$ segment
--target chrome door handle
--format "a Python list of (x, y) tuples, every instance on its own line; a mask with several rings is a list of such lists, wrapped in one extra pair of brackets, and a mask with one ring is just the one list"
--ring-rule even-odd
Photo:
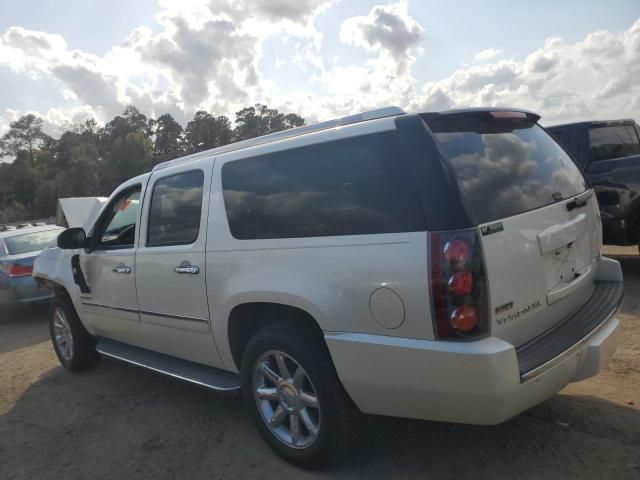
[(181, 265), (174, 268), (174, 272), (176, 273), (183, 274), (199, 274), (200, 270), (198, 266), (185, 265)]
[(115, 268), (112, 269), (113, 273), (122, 274), (130, 274), (132, 270), (131, 269), (130, 267), (124, 266), (119, 266)]

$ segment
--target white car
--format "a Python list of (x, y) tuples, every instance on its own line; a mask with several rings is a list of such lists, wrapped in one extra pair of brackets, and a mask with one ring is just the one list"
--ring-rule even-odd
[(244, 141), (164, 163), (116, 188), (89, 232), (73, 227), (59, 236), (58, 246), (71, 252), (45, 251), (36, 261), (34, 276), (54, 285), (57, 293), (50, 315), (54, 349), (63, 365), (73, 371), (91, 367), (102, 354), (218, 390), (241, 390), (260, 431), (271, 447), (288, 460), (306, 467), (323, 467), (344, 453), (357, 431), (358, 412), (481, 425), (500, 423), (552, 396), (569, 383), (595, 375), (613, 356), (619, 323), (614, 317), (622, 299), (623, 285), (619, 263), (601, 256), (601, 227), (595, 195), (563, 149), (538, 125), (539, 115), (511, 109), (474, 109), (410, 115), (392, 107)]

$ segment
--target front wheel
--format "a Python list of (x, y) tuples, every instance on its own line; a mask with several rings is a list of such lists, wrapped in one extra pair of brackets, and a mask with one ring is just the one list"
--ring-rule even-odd
[(81, 323), (72, 304), (64, 298), (56, 298), (51, 302), (50, 313), (50, 333), (55, 352), (60, 362), (66, 370), (77, 371), (89, 368), (96, 364), (100, 357), (95, 348), (97, 341), (89, 334)]
[(247, 405), (260, 432), (267, 442), (276, 452), (289, 461), (305, 468), (318, 468), (330, 465), (347, 452), (355, 432), (356, 409), (339, 381), (328, 352), (322, 342), (312, 334), (303, 330), (297, 331), (281, 326), (270, 326), (258, 331), (250, 341), (243, 355), (241, 368), (243, 393)]

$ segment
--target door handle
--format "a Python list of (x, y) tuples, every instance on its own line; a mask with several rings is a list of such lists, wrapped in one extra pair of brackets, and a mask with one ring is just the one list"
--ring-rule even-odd
[(174, 272), (180, 274), (199, 274), (200, 270), (198, 266), (186, 265), (181, 265), (174, 268)]
[(130, 269), (132, 268), (122, 265), (112, 269), (113, 273), (122, 274), (130, 274), (132, 270)]

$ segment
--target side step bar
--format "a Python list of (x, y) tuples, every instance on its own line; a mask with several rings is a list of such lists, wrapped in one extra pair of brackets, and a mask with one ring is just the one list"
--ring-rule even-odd
[(234, 391), (239, 390), (241, 384), (239, 375), (204, 365), (173, 357), (108, 339), (100, 338), (95, 349), (103, 355), (145, 368), (218, 391)]

